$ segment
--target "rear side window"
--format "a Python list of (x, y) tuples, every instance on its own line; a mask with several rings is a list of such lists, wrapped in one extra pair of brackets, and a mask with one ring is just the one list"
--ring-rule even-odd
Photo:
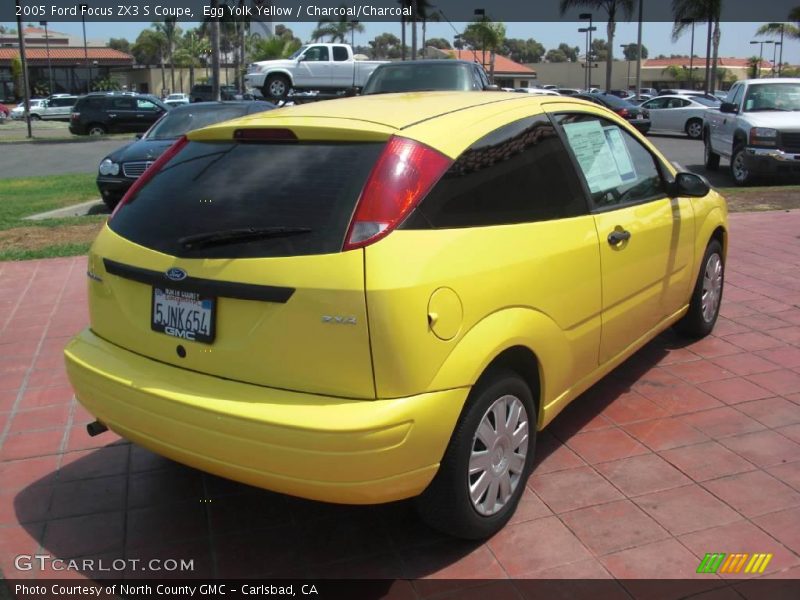
[(333, 61), (348, 61), (348, 53), (346, 48), (342, 46), (333, 46)]
[(405, 228), (447, 228), (496, 225), (549, 220), (577, 216), (588, 212), (587, 204), (566, 151), (552, 124), (545, 115), (524, 119), (505, 126), (482, 138), (460, 156), (410, 218)]
[[(191, 142), (142, 188), (109, 223), (112, 230), (133, 242), (167, 254), (189, 258), (239, 258), (289, 256), (341, 252), (348, 226), (361, 190), (384, 144), (380, 143), (265, 143)], [(237, 229), (282, 227), (307, 228), (311, 232), (265, 239), (252, 239), (188, 249), (179, 241), (183, 237)]]
[(664, 197), (666, 193), (660, 171), (655, 158), (643, 145), (624, 129), (616, 124), (594, 115), (580, 114), (558, 115), (559, 121), (591, 196), (594, 207), (598, 209), (610, 209)]
[(77, 104), (77, 108), (88, 109), (102, 109), (104, 106), (105, 97), (87, 97), (80, 100)]

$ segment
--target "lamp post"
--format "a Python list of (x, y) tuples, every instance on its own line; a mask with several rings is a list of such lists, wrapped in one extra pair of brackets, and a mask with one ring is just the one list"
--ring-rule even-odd
[(773, 54), (772, 69), (773, 77), (779, 77), (778, 71), (780, 67), (778, 66), (776, 71), (776, 64), (777, 50), (778, 46), (781, 46), (781, 54), (782, 52), (782, 42), (778, 41), (774, 43), (773, 50)]
[[(27, 130), (27, 138), (32, 138), (30, 107), (30, 91), (28, 75), (28, 68), (25, 49), (25, 42), (22, 24), (20, 6), (20, 0), (16, 0), (15, 4), (17, 17), (17, 32), (18, 36), (23, 80), (23, 93)], [(15, 94), (17, 92), (15, 83)]]
[[(627, 68), (626, 85), (626, 89), (630, 89), (630, 59), (626, 56)], [(620, 44), (620, 46), (623, 51), (623, 57), (624, 53), (631, 44)]]
[(591, 31), (596, 30), (596, 27), (588, 27), (584, 28), (579, 28), (578, 33), (586, 33), (586, 63), (585, 67), (586, 71), (585, 78), (585, 87), (588, 91), (591, 87), (591, 68), (592, 70), (591, 60), (592, 52), (590, 43), (591, 35)]
[(694, 41), (695, 19), (682, 19), (681, 22), (687, 24), (691, 23), (691, 41), (690, 50), (689, 73), (689, 83), (690, 89), (694, 89), (693, 82), (693, 63), (694, 45)]
[[(485, 9), (481, 8), (475, 8), (474, 11), (474, 16), (477, 18), (475, 19), (480, 21), (485, 20)], [(486, 55), (485, 40), (482, 40), (482, 58), (481, 65), (485, 70), (486, 66)]]
[(592, 84), (591, 77), (591, 68), (588, 64), (592, 53), (592, 31), (597, 30), (593, 25), (593, 17), (592, 13), (583, 13), (579, 14), (580, 20), (589, 20), (589, 27), (585, 29), (588, 33), (587, 52), (587, 66), (588, 70), (587, 81), (587, 91), (591, 88)]
[(761, 66), (763, 58), (763, 46), (766, 42), (766, 44), (773, 44), (773, 41), (761, 40), (756, 41), (750, 41), (750, 45), (759, 44), (760, 46), (759, 59), (755, 76), (756, 80), (761, 78)]
[(778, 61), (778, 65), (777, 76), (780, 77), (782, 70), (782, 57), (783, 51), (784, 35), (785, 27), (784, 23), (781, 23), (781, 30), (780, 39), (779, 43), (781, 47), (779, 56)]
[(45, 28), (46, 53), (48, 70), (49, 78), (49, 92), (51, 95), (54, 93), (53, 80), (53, 76), (51, 63), (49, 51), (49, 44), (48, 21), (40, 21), (39, 24)]
[(90, 91), (91, 73), (91, 66), (89, 65), (86, 33), (85, 18), (85, 10), (89, 6), (86, 4), (81, 4), (77, 7), (81, 10), (82, 29), (83, 33), (84, 57), (84, 65), (88, 70), (88, 75), (86, 83), (86, 91), (87, 95)]

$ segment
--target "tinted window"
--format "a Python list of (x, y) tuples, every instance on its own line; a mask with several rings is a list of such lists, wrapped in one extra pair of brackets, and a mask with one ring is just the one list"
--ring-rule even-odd
[[(135, 243), (170, 255), (203, 258), (265, 257), (330, 253), (340, 251), (359, 194), (383, 144), (373, 143), (341, 144), (327, 143), (242, 144), (223, 142), (191, 142), (130, 200), (109, 223), (112, 230)], [(311, 233), (261, 240), (251, 240), (187, 250), (177, 241), (184, 236), (251, 227), (308, 227)]]
[(600, 209), (641, 202), (665, 196), (665, 190), (655, 159), (645, 147), (623, 128), (607, 120), (591, 115), (573, 115), (559, 115), (563, 131), (591, 195), (594, 206)]
[(342, 46), (333, 46), (333, 61), (344, 61), (348, 60), (348, 53), (346, 48)]
[(630, 108), (634, 106), (626, 100), (620, 98), (611, 94), (603, 94), (595, 96), (599, 101), (607, 106), (614, 108)]
[(313, 46), (305, 53), (304, 57), (306, 61), (328, 61), (329, 57), (328, 48), (324, 46)]
[(669, 100), (668, 98), (657, 98), (645, 102), (642, 106), (647, 109), (661, 109), (666, 108), (667, 104)]
[(430, 90), (462, 90), (466, 91), (472, 89), (472, 77), (469, 71), (469, 65), (449, 62), (444, 60), (430, 63), (398, 63), (381, 66), (372, 73), (363, 91), (364, 95), (383, 93)]
[(110, 99), (109, 109), (118, 110), (137, 110), (137, 102), (134, 98), (126, 97), (114, 97)]
[(76, 104), (81, 108), (90, 109), (102, 109), (104, 106), (105, 97), (86, 97), (82, 99)]
[(56, 107), (67, 107), (72, 106), (76, 103), (76, 98), (57, 98), (49, 101), (49, 106)]
[(586, 200), (577, 181), (568, 156), (551, 122), (544, 116), (520, 120), (495, 131), (477, 142), (460, 156), (424, 201), (408, 224), (408, 228), (444, 228), (494, 225), (549, 220), (576, 216), (587, 212)]
[(730, 98), (730, 102), (735, 104), (739, 107), (741, 104), (742, 94), (744, 87), (743, 85), (738, 85), (734, 87), (736, 93), (731, 97), (729, 93)]
[(198, 107), (194, 106), (172, 110), (156, 123), (147, 135), (147, 139), (175, 139), (189, 131), (227, 120), (233, 119), (246, 114), (248, 109), (248, 105), (239, 105), (225, 106), (213, 105), (215, 106)]

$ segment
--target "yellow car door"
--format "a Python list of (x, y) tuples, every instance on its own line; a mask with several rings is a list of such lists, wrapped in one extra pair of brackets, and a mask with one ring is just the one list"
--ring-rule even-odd
[(684, 306), (689, 295), (694, 233), (693, 212), (689, 199), (669, 197), (667, 179), (670, 175), (667, 168), (645, 145), (623, 126), (595, 114), (561, 113), (557, 118), (591, 198), (593, 214), (600, 242), (602, 281), (602, 331), (599, 358), (601, 365), (623, 352)]

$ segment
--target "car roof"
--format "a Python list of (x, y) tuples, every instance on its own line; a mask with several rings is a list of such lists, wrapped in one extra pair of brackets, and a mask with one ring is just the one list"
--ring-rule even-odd
[(783, 78), (754, 79), (741, 80), (735, 83), (748, 84), (759, 84), (782, 83), (789, 83), (800, 84), (800, 78), (787, 78), (785, 77)]
[(421, 59), (419, 60), (411, 60), (390, 62), (379, 65), (379, 68), (383, 68), (396, 66), (415, 65), (440, 65), (444, 66), (456, 64), (459, 65), (467, 65), (480, 64), (473, 61), (454, 59), (455, 60), (435, 59)]

